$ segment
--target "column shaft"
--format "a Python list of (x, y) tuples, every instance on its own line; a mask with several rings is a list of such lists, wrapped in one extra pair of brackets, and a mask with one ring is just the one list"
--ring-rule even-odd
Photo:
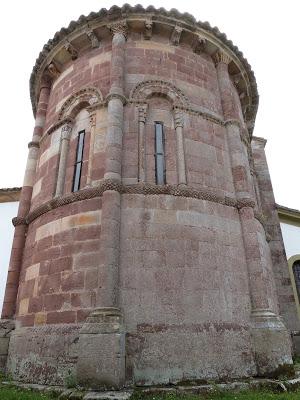
[(177, 164), (178, 178), (178, 182), (179, 186), (181, 184), (186, 185), (187, 182), (186, 179), (185, 154), (184, 149), (183, 128), (183, 119), (181, 113), (176, 110), (175, 111), (175, 117), (174, 115), (176, 134), (176, 146)]
[(43, 132), (43, 128), (45, 123), (47, 107), (50, 93), (50, 89), (49, 84), (41, 88), (37, 109), (35, 123), (32, 140), (29, 144), (29, 149), (23, 185), (20, 197), (18, 213), (17, 217), (15, 220), (15, 229), (9, 266), (2, 313), (2, 318), (11, 318), (15, 315), (16, 301), (19, 284), (19, 276), (22, 262), (22, 258), (27, 228), (26, 226), (25, 219), (30, 209), (31, 200), (39, 151), (39, 141)]
[(55, 196), (62, 196), (64, 192), (66, 169), (68, 155), (69, 149), (69, 145), (72, 128), (70, 124), (66, 124), (62, 127), (61, 138), (61, 143), (60, 154), (58, 172)]

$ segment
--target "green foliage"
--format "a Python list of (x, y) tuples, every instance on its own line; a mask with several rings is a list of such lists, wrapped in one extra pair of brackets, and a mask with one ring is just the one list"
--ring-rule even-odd
[(3, 385), (0, 384), (0, 399), (7, 400), (48, 400), (53, 399), (53, 397), (49, 397), (49, 395), (37, 393), (36, 392), (26, 391), (20, 389), (16, 387), (7, 387)]
[(74, 373), (75, 372), (73, 372), (69, 370), (67, 375), (65, 377), (64, 381), (64, 385), (68, 388), (75, 388), (77, 385), (77, 379)]

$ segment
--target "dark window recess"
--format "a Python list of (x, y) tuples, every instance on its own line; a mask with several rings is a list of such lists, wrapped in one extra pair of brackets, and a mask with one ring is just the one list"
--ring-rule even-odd
[(77, 144), (76, 157), (74, 169), (73, 185), (72, 190), (74, 192), (78, 191), (80, 188), (81, 173), (82, 169), (83, 159), (84, 141), (85, 137), (85, 131), (83, 130), (78, 133), (78, 139)]
[(293, 267), (293, 271), (296, 287), (299, 301), (300, 299), (300, 260), (298, 260), (294, 262)]
[(163, 129), (163, 124), (159, 122), (155, 122), (155, 164), (156, 184), (157, 184), (161, 185), (166, 184), (166, 180), (165, 159), (164, 149), (165, 145), (165, 141)]

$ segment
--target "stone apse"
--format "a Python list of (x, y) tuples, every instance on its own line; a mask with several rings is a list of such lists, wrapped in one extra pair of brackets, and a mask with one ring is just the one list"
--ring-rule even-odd
[(64, 385), (70, 379), (90, 387), (114, 387), (175, 383), (180, 381), (236, 378), (271, 375), (280, 365), (292, 363), (290, 337), (287, 327), (293, 305), (279, 299), (288, 297), (289, 288), (282, 271), (284, 253), (264, 151), (264, 140), (252, 136), (258, 102), (255, 77), (244, 55), (219, 30), (177, 11), (124, 5), (84, 16), (60, 31), (45, 45), (34, 66), (30, 81), (30, 92), (35, 119), (18, 214), (14, 221), (15, 231), (1, 322), (1, 367), (17, 381)]

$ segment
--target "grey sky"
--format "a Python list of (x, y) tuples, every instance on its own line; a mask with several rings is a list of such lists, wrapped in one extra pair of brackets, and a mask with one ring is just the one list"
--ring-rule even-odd
[[(298, 182), (298, 151), (300, 147), (299, 126), (297, 119), (300, 104), (299, 43), (298, 20), (299, 14), (297, 0), (276, 1), (266, 0), (254, 0), (250, 1), (234, 0), (162, 1), (155, 0), (150, 2), (140, 1), (145, 7), (152, 3), (155, 7), (176, 8), (182, 12), (190, 12), (197, 20), (209, 21), (211, 25), (216, 25), (244, 53), (256, 75), (260, 97), (260, 102), (254, 134), (268, 139), (267, 148), (267, 156), (277, 202), (286, 206), (300, 209), (300, 186)], [(29, 95), (29, 77), (36, 58), (44, 45), (62, 26), (67, 26), (72, 19), (77, 20), (79, 16), (104, 7), (108, 8), (114, 4), (122, 5), (124, 1), (74, 0), (52, 0), (48, 2), (32, 0), (1, 2), (2, 21), (0, 25), (1, 55), (0, 73), (1, 101), (1, 111), (0, 187), (9, 187), (22, 185), (27, 153), (27, 143), (32, 139), (33, 119)], [(127, 1), (133, 5), (137, 2)]]

